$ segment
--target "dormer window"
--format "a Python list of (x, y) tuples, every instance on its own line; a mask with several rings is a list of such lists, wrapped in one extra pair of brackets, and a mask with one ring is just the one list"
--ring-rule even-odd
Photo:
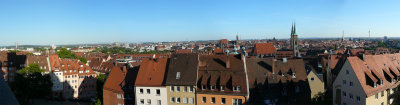
[(211, 90), (215, 90), (215, 85), (211, 85)]
[(240, 92), (241, 88), (240, 86), (236, 86), (236, 88), (234, 85), (233, 90), (233, 91), (237, 91)]
[(61, 66), (64, 67), (64, 65)]
[(202, 85), (202, 90), (205, 90), (206, 86), (204, 85)]
[(383, 85), (383, 80), (380, 80), (380, 85)]
[(221, 86), (220, 89), (221, 91), (225, 91), (225, 86)]
[(296, 73), (293, 73), (292, 78), (296, 78)]
[(180, 72), (177, 72), (176, 75), (176, 79), (180, 79)]
[(80, 67), (83, 67), (83, 65), (80, 65)]
[(375, 81), (374, 83), (374, 88), (378, 87), (377, 86), (377, 83)]

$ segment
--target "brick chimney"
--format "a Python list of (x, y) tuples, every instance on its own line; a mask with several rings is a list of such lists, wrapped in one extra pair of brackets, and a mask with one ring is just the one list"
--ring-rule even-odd
[(126, 74), (127, 74), (127, 66), (123, 66), (122, 69), (123, 73)]
[(275, 74), (275, 59), (272, 59), (272, 66), (271, 64), (272, 68), (272, 74)]
[(226, 68), (230, 68), (230, 62), (229, 55), (225, 56), (227, 57), (226, 60)]

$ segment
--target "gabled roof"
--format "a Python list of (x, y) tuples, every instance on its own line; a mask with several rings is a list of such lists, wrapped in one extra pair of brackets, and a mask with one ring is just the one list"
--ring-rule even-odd
[[(245, 75), (243, 62), (241, 58), (241, 55), (200, 55), (199, 58), (199, 66), (197, 82), (197, 87), (198, 85), (197, 91), (198, 93), (215, 94), (223, 94), (242, 95), (247, 95), (246, 75)], [(233, 92), (233, 87), (237, 87), (235, 86), (240, 86), (241, 90), (240, 92), (234, 91)], [(217, 87), (218, 86), (225, 86), (225, 91), (221, 91), (219, 87)], [(229, 59), (230, 68), (226, 68), (227, 59)], [(211, 85), (212, 85), (216, 86), (215, 91), (211, 89)], [(201, 86), (206, 86), (206, 89), (204, 90), (201, 89)]]
[[(363, 60), (358, 57), (348, 57), (348, 62), (354, 71), (363, 89), (367, 96), (370, 96), (387, 89), (395, 87), (400, 83), (396, 82), (391, 83), (389, 80), (385, 79), (389, 76), (389, 78), (400, 76), (400, 70), (398, 69), (400, 66), (400, 54), (398, 53), (396, 54), (372, 55), (365, 55), (365, 60)], [(375, 89), (373, 86), (367, 84), (367, 80), (368, 78), (372, 80), (374, 82), (378, 82), (377, 85), (380, 82), (378, 81), (383, 80), (383, 85), (378, 85)]]
[(168, 58), (159, 58), (155, 59), (144, 59), (140, 66), (136, 82), (135, 81), (135, 86), (153, 86), (158, 87), (162, 86), (163, 82), (164, 82), (164, 78), (167, 65)]
[(256, 55), (263, 54), (274, 54), (276, 52), (276, 48), (274, 47), (274, 43), (257, 43), (254, 45), (254, 49), (253, 53)]
[[(275, 62), (273, 58), (249, 58), (246, 60), (247, 66), (246, 64), (249, 77), (249, 84), (250, 88), (258, 84), (266, 84), (264, 83), (273, 84), (291, 82), (305, 82), (307, 79), (307, 74), (305, 68), (304, 63), (302, 59), (288, 59), (286, 63), (281, 60), (276, 60)], [(293, 78), (293, 73), (295, 73), (295, 78)], [(275, 74), (272, 74), (274, 70)]]
[[(216, 70), (221, 70), (238, 71), (243, 71), (244, 69), (243, 63), (241, 57), (241, 55), (228, 55), (222, 54), (224, 55), (200, 55), (199, 58), (199, 70), (207, 70), (211, 71)], [(230, 64), (230, 68), (226, 68), (227, 58), (228, 57), (230, 62), (228, 63)]]
[[(198, 62), (198, 54), (174, 54), (169, 61), (169, 65), (166, 77), (166, 85), (196, 85), (197, 74)], [(179, 75), (179, 79), (177, 76), (177, 75)]]
[(135, 82), (137, 74), (137, 70), (132, 69), (124, 71), (124, 67), (114, 67), (110, 73), (105, 83), (104, 88), (105, 90), (109, 90), (118, 93), (122, 93), (125, 91), (121, 88), (123, 88), (123, 86), (128, 85), (126, 84), (133, 85)]

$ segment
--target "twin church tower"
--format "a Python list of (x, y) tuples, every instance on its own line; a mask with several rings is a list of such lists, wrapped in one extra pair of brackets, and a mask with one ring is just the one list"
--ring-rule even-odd
[(290, 40), (290, 46), (292, 51), (293, 49), (293, 53), (295, 57), (300, 57), (298, 45), (298, 36), (296, 32), (296, 27), (295, 23), (292, 23), (292, 26)]

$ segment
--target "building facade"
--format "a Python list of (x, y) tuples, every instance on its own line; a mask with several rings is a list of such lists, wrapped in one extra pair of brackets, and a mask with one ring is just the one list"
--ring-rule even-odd
[(169, 61), (168, 71), (166, 77), (166, 81), (165, 86), (166, 84), (167, 93), (168, 105), (176, 105), (187, 104), (192, 105), (196, 104), (196, 82), (197, 78), (198, 60), (198, 55), (196, 54), (174, 54)]
[(167, 103), (167, 91), (166, 86), (163, 85), (164, 79), (164, 75), (166, 70), (168, 59), (169, 58), (158, 58), (154, 59), (144, 59), (141, 65), (140, 66), (134, 89), (135, 89), (135, 97), (136, 105), (166, 105)]
[(394, 93), (398, 93), (396, 88), (399, 84), (398, 79), (400, 75), (399, 69), (400, 63), (400, 54), (395, 54), (373, 55), (364, 55), (361, 57), (349, 57), (344, 64), (337, 77), (333, 83), (333, 105), (388, 105), (393, 104), (394, 100)]

